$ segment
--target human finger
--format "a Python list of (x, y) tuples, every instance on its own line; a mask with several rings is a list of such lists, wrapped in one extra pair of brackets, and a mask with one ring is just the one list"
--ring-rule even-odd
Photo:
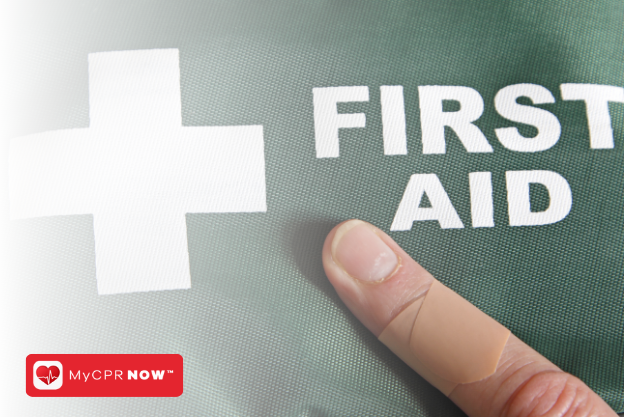
[[(326, 238), (323, 250), (323, 263), (327, 275), (340, 297), (358, 319), (378, 337), (383, 333), (396, 318), (410, 307), (412, 317), (418, 318), (421, 306), (433, 284), (437, 289), (441, 284), (382, 231), (367, 223), (357, 220), (350, 220), (335, 227)], [(503, 340), (491, 374), (484, 378), (473, 382), (450, 385), (448, 397), (470, 416), (616, 416), (612, 409), (595, 393), (576, 377), (564, 372), (512, 334), (507, 334)], [(458, 297), (447, 299), (452, 303), (468, 303)], [(426, 378), (431, 381), (428, 366), (425, 362)], [(444, 356), (446, 351), (441, 349), (433, 355)], [(411, 326), (400, 331), (413, 332)], [(439, 357), (435, 360), (445, 361), (447, 357)], [(406, 340), (412, 336), (406, 334)]]

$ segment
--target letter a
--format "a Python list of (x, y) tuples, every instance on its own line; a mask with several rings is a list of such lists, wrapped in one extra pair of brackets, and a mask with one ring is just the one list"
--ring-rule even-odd
[[(452, 204), (437, 175), (433, 174), (414, 174), (411, 177), (403, 196), (390, 229), (392, 231), (401, 231), (410, 230), (414, 221), (438, 220), (441, 229), (464, 228), (463, 224)], [(419, 207), (424, 193), (428, 196), (432, 207), (426, 208)]]

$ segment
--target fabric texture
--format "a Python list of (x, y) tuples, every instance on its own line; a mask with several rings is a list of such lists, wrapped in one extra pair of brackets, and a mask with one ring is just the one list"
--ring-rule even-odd
[[(149, 415), (315, 416), (346, 415), (405, 416), (462, 416), (462, 412), (391, 353), (343, 305), (323, 273), (320, 248), (327, 233), (340, 221), (357, 217), (383, 229), (442, 283), (468, 299), (558, 366), (582, 379), (619, 413), (624, 410), (624, 103), (610, 106), (615, 148), (590, 149), (585, 105), (579, 101), (561, 101), (561, 83), (585, 83), (624, 87), (624, 4), (621, 0), (551, 1), (432, 1), (217, 0), (180, 2), (69, 1), (39, 6), (37, 17), (19, 35), (20, 60), (11, 65), (23, 69), (23, 109), (29, 109), (22, 133), (89, 126), (87, 56), (89, 52), (177, 47), (180, 52), (182, 114), (184, 126), (263, 125), (266, 168), (267, 213), (186, 215), (192, 289), (97, 296), (92, 216), (86, 215), (23, 220), (13, 223), (14, 295), (25, 302), (15, 307), (20, 327), (17, 360), (31, 353), (179, 353), (185, 358), (185, 389), (180, 398), (70, 398), (33, 402), (16, 386), (14, 402), (19, 415), (108, 416)], [(422, 151), (418, 85), (468, 86), (480, 92), (486, 108), (476, 123), (493, 148), (493, 153), (468, 153), (452, 130), (446, 129), (446, 154), (426, 155)], [(496, 139), (496, 128), (515, 126), (527, 137), (535, 134), (534, 128), (505, 120), (494, 110), (494, 96), (503, 86), (528, 82), (548, 88), (557, 103), (540, 106), (556, 115), (563, 131), (556, 146), (535, 154), (509, 151)], [(549, 170), (564, 176), (572, 189), (573, 205), (568, 217), (558, 223), (533, 227), (510, 227), (508, 222), (505, 173), (514, 170)], [(339, 113), (365, 113), (366, 128), (340, 130), (340, 157), (316, 158), (313, 87), (369, 86), (369, 102), (337, 104)], [(465, 227), (443, 230), (436, 221), (415, 222), (410, 231), (389, 231), (411, 174), (437, 174)], [(400, 84), (404, 89), (408, 155), (384, 155), (379, 86)], [(495, 227), (471, 228), (469, 172), (492, 172)], [(548, 207), (548, 194), (538, 187), (531, 191), (532, 205), (542, 211)]]

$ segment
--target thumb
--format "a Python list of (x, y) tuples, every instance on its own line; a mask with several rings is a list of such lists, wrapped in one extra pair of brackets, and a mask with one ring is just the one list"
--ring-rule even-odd
[[(385, 233), (369, 224), (358, 220), (350, 220), (335, 227), (326, 238), (323, 250), (323, 263), (327, 275), (340, 297), (357, 318), (378, 337), (393, 319), (415, 300), (425, 296), (435, 279), (405, 252)], [(449, 398), (470, 416), (617, 416), (611, 408), (579, 379), (561, 370), (512, 334), (505, 344), (493, 374), (479, 381), (457, 385), (449, 394)]]

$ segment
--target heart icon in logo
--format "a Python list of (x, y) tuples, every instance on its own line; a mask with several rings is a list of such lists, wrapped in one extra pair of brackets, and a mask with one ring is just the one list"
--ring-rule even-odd
[(55, 381), (60, 375), (60, 369), (56, 366), (52, 366), (48, 367), (44, 366), (39, 366), (36, 371), (36, 375), (40, 380), (48, 385)]

